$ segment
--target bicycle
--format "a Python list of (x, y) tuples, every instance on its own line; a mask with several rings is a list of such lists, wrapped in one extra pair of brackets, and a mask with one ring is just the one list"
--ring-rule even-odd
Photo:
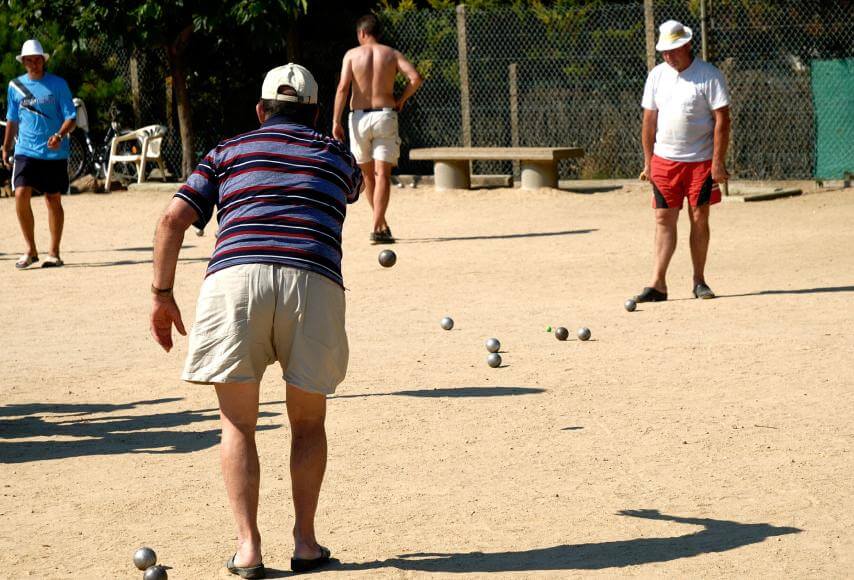
[[(89, 132), (88, 115), (84, 101), (74, 97), (73, 101), (77, 110), (77, 125), (75, 129), (70, 135), (70, 150), (68, 162), (69, 181), (74, 181), (87, 172), (99, 179), (104, 179), (109, 161), (112, 143), (114, 136), (128, 134), (131, 131), (122, 129), (118, 120), (118, 109), (113, 105), (108, 109), (111, 121), (102, 143), (98, 148), (94, 146)], [(132, 182), (137, 179), (137, 166), (133, 163), (116, 163), (113, 169), (113, 174), (117, 180), (125, 184)], [(138, 153), (138, 144), (133, 142), (124, 142), (119, 144), (117, 153)]]

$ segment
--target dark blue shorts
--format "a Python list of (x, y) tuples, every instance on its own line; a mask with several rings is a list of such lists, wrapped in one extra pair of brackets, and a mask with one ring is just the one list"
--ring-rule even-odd
[(18, 155), (14, 157), (14, 162), (12, 183), (14, 188), (21, 187), (31, 187), (36, 192), (44, 194), (67, 193), (69, 188), (68, 168), (67, 159), (53, 160), (47, 160)]

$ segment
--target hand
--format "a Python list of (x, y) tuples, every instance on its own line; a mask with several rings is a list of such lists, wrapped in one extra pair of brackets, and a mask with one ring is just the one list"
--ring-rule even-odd
[(396, 112), (400, 112), (402, 110), (404, 103), (403, 101), (397, 100), (394, 105), (394, 109)]
[(713, 163), (711, 171), (712, 180), (719, 184), (728, 182), (730, 176), (725, 167), (724, 163)]
[(0, 163), (9, 170), (12, 165), (10, 161), (9, 155), (6, 147), (0, 147)]
[(49, 149), (59, 149), (62, 139), (58, 135), (54, 134), (48, 138), (47, 145)]
[(337, 140), (343, 143), (345, 140), (345, 133), (342, 125), (338, 123), (334, 123), (332, 129), (333, 137)]
[(649, 177), (651, 173), (651, 163), (645, 163), (644, 168), (640, 174), (638, 178), (641, 181), (649, 181)]
[(171, 330), (173, 323), (177, 330), (181, 335), (186, 336), (186, 332), (182, 320), (180, 311), (173, 297), (160, 297), (154, 296), (150, 318), (150, 331), (152, 336), (155, 340), (166, 352), (170, 351), (173, 345)]

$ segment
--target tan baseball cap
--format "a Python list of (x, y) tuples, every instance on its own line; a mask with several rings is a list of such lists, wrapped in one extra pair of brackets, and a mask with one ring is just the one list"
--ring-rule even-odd
[[(268, 72), (262, 85), (261, 98), (267, 100), (289, 101), (304, 104), (317, 104), (318, 86), (312, 74), (305, 67), (292, 63), (274, 68)], [(290, 86), (296, 91), (296, 95), (284, 95), (279, 93), (280, 86)]]

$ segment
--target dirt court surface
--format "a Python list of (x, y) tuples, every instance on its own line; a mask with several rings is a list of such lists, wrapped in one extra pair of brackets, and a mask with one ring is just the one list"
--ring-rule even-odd
[[(317, 578), (509, 577), (842, 578), (854, 575), (854, 252), (854, 193), (850, 190), (754, 204), (724, 203), (714, 208), (708, 280), (719, 299), (693, 300), (685, 214), (669, 279), (671, 301), (626, 312), (622, 303), (649, 281), (654, 220), (647, 190), (639, 185), (588, 195), (561, 191), (393, 189), (389, 219), (396, 236), (397, 265), (387, 270), (377, 264), (378, 246), (368, 245), (369, 209), (364, 199), (350, 209), (344, 246), (351, 361), (348, 377), (328, 404), (329, 463), (318, 516), (318, 536), (341, 562)], [(11, 199), (0, 199), (0, 313), (5, 339), (0, 377), (0, 578), (142, 578), (130, 560), (137, 546), (153, 546), (172, 579), (228, 578), (223, 564), (233, 551), (234, 530), (219, 470), (217, 410), (213, 390), (179, 381), (187, 338), (167, 356), (148, 335), (152, 232), (169, 195), (121, 192), (66, 197), (65, 268), (17, 272), (12, 265), (23, 248)], [(265, 561), (274, 577), (289, 576), (292, 517), (288, 463), (289, 436), (279, 369), (271, 366), (264, 380), (258, 439), (262, 465), (261, 516)], [(177, 275), (177, 299), (189, 326), (213, 236), (213, 226), (203, 238), (188, 232)], [(488, 368), (484, 339), (500, 338), (505, 366)], [(44, 202), (35, 198), (37, 236), (43, 253), (48, 245)], [(548, 325), (571, 328), (571, 341), (559, 342), (545, 330)], [(593, 330), (590, 342), (573, 340), (579, 326)], [(446, 314), (457, 322), (452, 332), (438, 326)]]

